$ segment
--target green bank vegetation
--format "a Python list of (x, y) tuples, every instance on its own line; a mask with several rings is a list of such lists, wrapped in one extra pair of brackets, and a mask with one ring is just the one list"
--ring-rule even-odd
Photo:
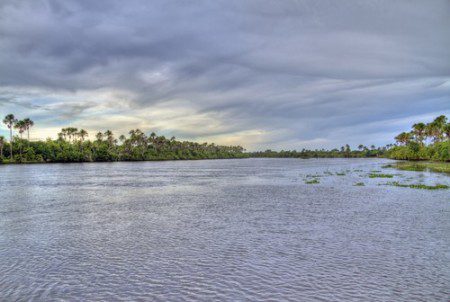
[(449, 173), (450, 175), (450, 162), (425, 162), (407, 161), (403, 161), (401, 162), (396, 162), (396, 163), (385, 166), (387, 168), (393, 168), (401, 170), (410, 171), (427, 171), (445, 173)]
[(421, 122), (413, 125), (410, 132), (403, 132), (395, 137), (397, 144), (388, 150), (386, 156), (393, 159), (406, 160), (422, 160), (445, 161), (450, 161), (450, 124), (446, 116), (442, 115), (436, 118), (431, 122), (426, 124)]
[[(48, 139), (44, 141), (30, 141), (30, 129), (34, 124), (31, 119), (17, 120), (13, 114), (8, 114), (3, 121), (9, 131), (9, 141), (4, 137), (0, 136), (0, 162), (7, 163), (38, 162), (78, 162), (101, 161), (132, 161), (182, 159), (206, 159), (256, 157), (281, 158), (361, 158), (380, 157), (403, 160), (450, 162), (450, 125), (446, 116), (442, 115), (436, 118), (431, 123), (415, 123), (410, 132), (403, 132), (396, 136), (396, 144), (391, 144), (381, 147), (359, 145), (357, 150), (352, 150), (348, 144), (338, 149), (327, 150), (323, 149), (309, 150), (275, 151), (269, 150), (257, 152), (245, 153), (243, 148), (239, 146), (226, 146), (177, 140), (173, 137), (169, 139), (157, 135), (153, 132), (148, 135), (139, 129), (131, 130), (127, 136), (121, 135), (117, 139), (111, 131), (99, 132), (95, 135), (96, 140), (89, 140), (87, 131), (71, 127), (65, 128), (59, 133), (59, 138), (55, 140)], [(431, 163), (424, 163), (425, 169), (441, 172), (448, 172), (450, 168), (446, 165), (435, 165)], [(404, 164), (398, 168), (409, 169), (422, 169)], [(338, 172), (338, 176), (346, 175)]]
[[(13, 114), (8, 114), (3, 121), (9, 130), (10, 138), (8, 143), (4, 137), (0, 136), (0, 162), (7, 163), (30, 163), (53, 162), (90, 162), (123, 161), (169, 160), (188, 159), (204, 159), (237, 158), (248, 157), (241, 146), (223, 146), (212, 144), (176, 140), (175, 137), (168, 139), (163, 136), (159, 136), (153, 132), (148, 135), (138, 129), (129, 131), (128, 136), (120, 135), (117, 139), (110, 130), (96, 133), (94, 141), (88, 139), (88, 132), (83, 129), (79, 129), (72, 127), (62, 129), (56, 140), (48, 139), (44, 141), (30, 141), (29, 130), (34, 124), (31, 119), (17, 120)], [(27, 137), (23, 138), (26, 132)]]
[(301, 151), (291, 150), (287, 151), (283, 150), (279, 152), (271, 150), (250, 153), (250, 157), (266, 157), (270, 158), (274, 157), (287, 158), (356, 158), (381, 157), (402, 160), (421, 160), (450, 162), (450, 124), (446, 116), (442, 115), (435, 118), (431, 123), (417, 123), (413, 125), (410, 132), (403, 132), (395, 137), (396, 144), (391, 144), (381, 147), (359, 145), (357, 150), (352, 150), (348, 144), (338, 149), (327, 150), (323, 149), (317, 150), (312, 150), (302, 149)]

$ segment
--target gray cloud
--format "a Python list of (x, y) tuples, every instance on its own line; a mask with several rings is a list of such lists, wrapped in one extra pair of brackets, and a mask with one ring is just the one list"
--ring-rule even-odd
[(332, 147), (346, 143), (384, 144), (390, 142), (392, 134), (405, 128), (415, 118), (431, 118), (433, 114), (450, 114), (450, 2), (446, 1), (244, 1), (35, 1), (1, 1), (0, 8), (0, 113), (14, 112), (35, 117), (36, 122), (48, 130), (64, 123), (98, 126), (124, 132), (126, 127), (146, 127), (183, 138), (243, 144), (251, 149), (277, 148)]

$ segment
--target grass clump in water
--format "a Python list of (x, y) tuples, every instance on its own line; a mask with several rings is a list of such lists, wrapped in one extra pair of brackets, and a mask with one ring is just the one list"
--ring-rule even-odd
[(339, 172), (341, 173), (336, 173), (337, 176), (344, 176), (347, 174), (344, 172)]
[(366, 185), (362, 182), (357, 182), (359, 183), (355, 183), (354, 186), (364, 186)]
[(394, 176), (393, 174), (389, 174), (377, 173), (370, 173), (369, 176), (369, 178), (393, 178)]
[(387, 185), (392, 185), (392, 186), (408, 188), (419, 189), (431, 190), (448, 189), (450, 188), (448, 185), (441, 184), (437, 184), (433, 186), (431, 186), (423, 184), (402, 184), (398, 182), (389, 182), (391, 183), (387, 183)]
[(318, 179), (314, 179), (310, 180), (305, 180), (305, 184), (316, 184), (320, 183)]

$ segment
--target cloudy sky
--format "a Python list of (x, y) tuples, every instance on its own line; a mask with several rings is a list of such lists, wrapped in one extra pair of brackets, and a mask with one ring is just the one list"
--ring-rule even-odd
[[(1, 0), (0, 5), (0, 114), (14, 113), (20, 118), (31, 117), (36, 123), (31, 136), (44, 139), (55, 135), (61, 127), (70, 126), (85, 128), (93, 134), (97, 131), (111, 129), (118, 135), (137, 128), (183, 139), (242, 145), (250, 150), (273, 149), (332, 148), (348, 143), (356, 147), (359, 143), (381, 145), (389, 143), (397, 132), (405, 130), (415, 121), (428, 121), (440, 114), (450, 115), (450, 0), (362, 1), (250, 1), (245, 0), (203, 1), (112, 1)], [(6, 128), (1, 125), (0, 134), (7, 135)]]

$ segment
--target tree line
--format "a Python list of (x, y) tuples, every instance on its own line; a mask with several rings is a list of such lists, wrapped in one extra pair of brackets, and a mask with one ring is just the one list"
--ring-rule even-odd
[(323, 149), (317, 150), (312, 150), (302, 149), (301, 151), (291, 150), (286, 151), (284, 150), (278, 152), (270, 150), (250, 153), (250, 157), (288, 158), (351, 158), (374, 157), (384, 157), (393, 159), (408, 160), (425, 160), (450, 161), (450, 124), (446, 116), (442, 115), (437, 117), (431, 122), (426, 124), (421, 122), (413, 125), (411, 131), (401, 133), (395, 137), (396, 144), (391, 144), (381, 147), (359, 145), (357, 150), (352, 150), (348, 144), (338, 149), (327, 150)]
[[(310, 150), (304, 149), (300, 151), (292, 150), (275, 151), (271, 150), (247, 153), (241, 146), (223, 146), (205, 143), (201, 144), (194, 142), (176, 140), (175, 136), (169, 139), (153, 132), (147, 135), (139, 129), (129, 131), (128, 136), (120, 135), (117, 139), (111, 130), (95, 133), (95, 140), (90, 141), (86, 130), (72, 127), (64, 128), (58, 134), (58, 139), (34, 142), (30, 141), (30, 128), (34, 126), (34, 122), (28, 118), (21, 120), (16, 119), (13, 114), (8, 114), (3, 121), (10, 133), (10, 139), (8, 143), (3, 136), (0, 136), (0, 162), (79, 162), (102, 161), (133, 161), (156, 160), (185, 159), (205, 159), (228, 158), (260, 157), (279, 158), (348, 158), (381, 157), (406, 160), (427, 160), (450, 161), (450, 123), (445, 115), (439, 116), (429, 123), (415, 123), (409, 132), (403, 132), (395, 137), (396, 144), (391, 144), (381, 147), (359, 145), (355, 151), (348, 144), (338, 149), (327, 150), (323, 149)], [(13, 135), (13, 131), (17, 131), (18, 135)], [(27, 139), (22, 137), (27, 132)]]
[(353, 158), (381, 157), (387, 152), (390, 145), (383, 147), (378, 147), (378, 148), (373, 145), (369, 147), (363, 145), (359, 145), (357, 150), (352, 150), (350, 146), (347, 144), (339, 148), (335, 148), (331, 150), (321, 149), (310, 150), (306, 149), (302, 149), (301, 151), (293, 150), (286, 150), (276, 151), (270, 150), (261, 151), (250, 153), (251, 158), (252, 157), (285, 158)]
[(450, 124), (447, 117), (444, 115), (440, 115), (431, 122), (429, 123), (425, 123), (421, 122), (413, 124), (411, 130), (408, 132), (402, 132), (395, 137), (397, 144), (390, 149), (388, 155), (389, 158), (406, 160), (427, 160), (450, 161)]
[[(3, 121), (10, 133), (9, 143), (4, 137), (0, 135), (0, 162), (9, 163), (40, 162), (85, 162), (108, 161), (136, 161), (159, 160), (194, 159), (242, 158), (248, 156), (241, 146), (224, 146), (212, 144), (186, 141), (180, 141), (173, 137), (169, 139), (164, 136), (160, 136), (153, 132), (147, 136), (140, 128), (129, 131), (128, 136), (120, 135), (117, 139), (111, 130), (95, 133), (95, 140), (88, 140), (88, 131), (73, 127), (63, 128), (56, 139), (48, 139), (44, 141), (30, 141), (29, 132), (34, 123), (31, 119), (18, 120), (13, 114), (8, 114)], [(26, 131), (27, 137), (22, 137)], [(18, 135), (13, 135), (16, 130)]]

